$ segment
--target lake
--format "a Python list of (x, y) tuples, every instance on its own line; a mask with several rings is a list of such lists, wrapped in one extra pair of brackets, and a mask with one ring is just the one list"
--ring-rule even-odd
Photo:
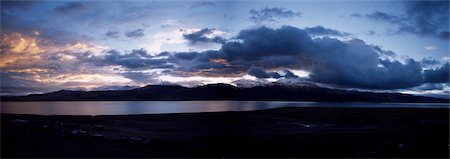
[(246, 111), (268, 109), (282, 107), (349, 107), (354, 108), (358, 107), (367, 108), (449, 108), (449, 103), (336, 103), (314, 102), (297, 102), (275, 101), (66, 101), (60, 102), (40, 101), (38, 102), (1, 102), (1, 113), (16, 114), (54, 115), (120, 115), (143, 114), (181, 113), (204, 112), (237, 111)]

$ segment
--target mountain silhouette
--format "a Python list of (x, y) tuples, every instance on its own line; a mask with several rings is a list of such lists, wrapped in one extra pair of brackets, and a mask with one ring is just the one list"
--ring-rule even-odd
[(384, 93), (364, 92), (325, 88), (314, 85), (278, 85), (280, 84), (250, 87), (237, 87), (226, 84), (211, 84), (191, 88), (175, 85), (148, 85), (143, 87), (130, 90), (86, 91), (74, 91), (64, 90), (43, 94), (33, 94), (25, 96), (2, 96), (1, 101), (170, 101), (193, 100), (227, 100), (250, 101), (303, 101), (326, 102), (388, 102), (433, 103), (448, 103), (450, 99), (437, 98), (411, 95), (398, 93)]

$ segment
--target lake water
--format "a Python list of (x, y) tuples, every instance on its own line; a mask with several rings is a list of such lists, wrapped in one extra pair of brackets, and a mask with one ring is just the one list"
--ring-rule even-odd
[(295, 102), (273, 101), (85, 101), (63, 102), (46, 102), (1, 102), (1, 113), (16, 114), (58, 115), (118, 115), (141, 114), (181, 113), (196, 112), (208, 112), (231, 111), (246, 111), (266, 109), (282, 107), (345, 107), (354, 108), (358, 107), (369, 108), (450, 108), (448, 103), (335, 103), (313, 102)]

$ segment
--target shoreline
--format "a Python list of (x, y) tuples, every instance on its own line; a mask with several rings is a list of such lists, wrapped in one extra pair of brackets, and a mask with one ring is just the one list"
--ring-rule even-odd
[[(2, 144), (7, 145), (2, 147), (2, 157), (415, 157), (449, 157), (449, 108), (420, 109), (414, 108), (324, 108), (300, 107), (285, 107), (264, 110), (193, 113), (122, 115), (77, 116), (57, 115), (44, 116), (34, 115), (1, 114), (2, 122)], [(18, 126), (17, 119), (33, 122), (49, 121), (46, 128), (35, 126)], [(83, 137), (69, 135), (75, 129), (82, 131), (87, 131), (88, 135)], [(48, 129), (48, 127), (60, 122), (67, 123), (75, 127), (63, 127)], [(100, 125), (104, 127), (104, 131), (93, 131), (94, 125)], [(104, 136), (98, 140), (94, 134), (100, 134)], [(133, 137), (140, 141), (131, 140)]]

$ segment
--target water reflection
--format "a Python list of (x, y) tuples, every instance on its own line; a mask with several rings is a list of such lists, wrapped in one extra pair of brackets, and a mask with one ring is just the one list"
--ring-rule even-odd
[(375, 108), (449, 108), (448, 103), (434, 104), (436, 103), (350, 103), (332, 103), (310, 102), (295, 102), (273, 101), (78, 101), (74, 102), (1, 102), (1, 113), (18, 114), (60, 115), (115, 115), (138, 114), (150, 114), (173, 113), (207, 112), (230, 111), (246, 111), (284, 107), (352, 107)]

